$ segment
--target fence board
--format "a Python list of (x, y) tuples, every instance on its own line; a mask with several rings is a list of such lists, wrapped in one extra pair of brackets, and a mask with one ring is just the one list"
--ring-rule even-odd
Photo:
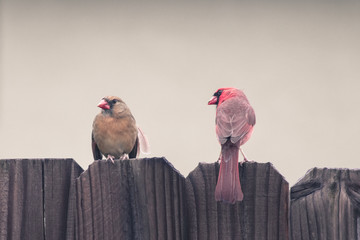
[(77, 233), (78, 239), (142, 239), (146, 240), (150, 239), (185, 239), (185, 232), (186, 234), (184, 208), (185, 197), (182, 192), (184, 192), (185, 181), (184, 177), (180, 174), (163, 158), (155, 158), (151, 159), (140, 159), (115, 161), (115, 165), (109, 161), (95, 161), (77, 180), (77, 212), (78, 216), (77, 227)]
[(42, 183), (42, 165), (41, 161), (22, 159), (24, 160), (2, 160), (1, 163), (0, 187), (2, 197), (0, 209), (2, 213), (0, 217), (1, 232), (0, 239), (25, 239), (25, 236), (31, 236), (35, 239), (43, 239), (44, 235), (43, 222), (43, 206)]
[(244, 200), (231, 205), (215, 201), (214, 194), (219, 168), (219, 164), (215, 163), (211, 164), (206, 164), (202, 163), (193, 171), (189, 175), (186, 180), (186, 188), (189, 229), (189, 239), (209, 239), (213, 240), (238, 239), (272, 239), (277, 240), (284, 239), (288, 239), (288, 216), (289, 188), (288, 184), (284, 179), (273, 167), (270, 163), (246, 163), (242, 166), (239, 166), (240, 178), (244, 194)]
[[(215, 202), (214, 192), (219, 169), (219, 164), (201, 164), (185, 179), (165, 158), (153, 158), (117, 161), (113, 164), (107, 161), (96, 161), (90, 165), (88, 170), (80, 174), (83, 170), (71, 159), (62, 159), (0, 160), (0, 239), (145, 239), (172, 239), (176, 240), (191, 239), (288, 239), (288, 184), (270, 163), (246, 163), (240, 167), (240, 177), (245, 197), (243, 201), (232, 205)], [(347, 195), (353, 196), (352, 205), (357, 198), (357, 185), (349, 184)], [(351, 212), (350, 205), (346, 205), (342, 211)], [(349, 173), (350, 178), (357, 179), (357, 175)], [(312, 216), (317, 220), (317, 216)]]
[[(81, 168), (71, 159), (63, 159), (59, 160), (51, 159), (12, 159), (10, 160), (0, 160), (0, 191), (1, 195), (0, 202), (0, 240), (7, 239), (65, 239), (65, 233), (71, 240), (74, 235), (74, 201), (74, 197), (69, 197), (69, 195), (75, 196), (72, 181), (79, 175)], [(67, 230), (71, 232), (67, 234)]]
[(291, 189), (291, 206), (290, 210), (291, 230), (291, 237), (293, 240), (302, 239), (320, 239), (339, 240), (360, 239), (360, 203), (360, 170), (338, 169), (325, 169), (313, 168), (296, 184)]
[(43, 159), (43, 182), (45, 223), (46, 226), (45, 231), (45, 239), (54, 240), (58, 239), (60, 240), (69, 239), (67, 240), (75, 239), (75, 206), (76, 208), (75, 180), (80, 174), (83, 171), (80, 166), (75, 163), (73, 159)]

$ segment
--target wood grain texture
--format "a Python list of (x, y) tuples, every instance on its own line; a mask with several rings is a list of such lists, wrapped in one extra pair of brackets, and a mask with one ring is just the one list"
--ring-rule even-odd
[(45, 239), (57, 240), (63, 240), (65, 239), (70, 240), (75, 239), (75, 219), (76, 197), (76, 192), (75, 180), (83, 170), (73, 159), (43, 159), (43, 166), (44, 211), (45, 221)]
[[(67, 234), (67, 230), (70, 231), (69, 236), (74, 236), (74, 214), (73, 207), (75, 203), (74, 193), (75, 179), (82, 170), (72, 159), (12, 159), (10, 160), (0, 160), (0, 240), (7, 239), (64, 239)], [(69, 239), (75, 239), (70, 237)]]
[(149, 240), (172, 239), (176, 240), (185, 239), (186, 230), (185, 213), (185, 197), (184, 192), (185, 184), (185, 180), (183, 176), (177, 172), (167, 160), (163, 158), (154, 158), (150, 159), (118, 160), (114, 164), (109, 161), (95, 161), (77, 180), (77, 239), (140, 239)]
[(291, 239), (296, 240), (314, 239), (347, 240), (360, 239), (360, 170), (338, 169), (325, 169), (313, 168), (296, 184), (291, 189), (291, 205), (290, 209), (291, 231)]
[(190, 173), (186, 180), (186, 202), (188, 213), (188, 239), (195, 240), (200, 240), (205, 239), (209, 240), (244, 239), (268, 239), (273, 240), (289, 239), (288, 213), (289, 191), (288, 183), (284, 179), (273, 167), (270, 163), (249, 163), (239, 166), (240, 179), (244, 195), (244, 200), (231, 205), (215, 201), (214, 194), (219, 168), (219, 164), (216, 163), (210, 164), (201, 163), (195, 170)]
[(42, 179), (42, 161), (22, 159), (23, 160), (0, 160), (0, 186), (1, 198), (0, 207), (1, 211), (0, 218), (0, 240), (11, 239), (26, 239), (26, 236), (30, 236), (34, 239), (44, 239), (43, 208)]

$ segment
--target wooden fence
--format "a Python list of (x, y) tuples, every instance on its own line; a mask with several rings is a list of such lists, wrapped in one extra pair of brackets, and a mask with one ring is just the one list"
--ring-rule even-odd
[(54, 160), (48, 159), (39, 160), (29, 159), (19, 159), (17, 160), (0, 160), (0, 239), (35, 239), (74, 239), (76, 228), (76, 197), (75, 180), (83, 170), (71, 159)]
[(208, 164), (202, 163), (185, 178), (164, 158), (142, 159), (115, 161), (115, 165), (106, 161), (97, 161), (90, 165), (88, 170), (84, 171), (71, 159), (24, 159), (0, 160), (0, 240), (11, 239), (46, 239), (50, 240), (65, 239), (138, 239), (201, 240), (252, 239), (256, 240), (267, 239), (279, 240), (284, 239), (360, 239), (359, 207), (360, 203), (360, 171), (341, 169), (313, 169), (289, 191), (289, 185), (270, 163), (245, 163), (239, 170), (245, 200), (232, 205), (214, 201), (214, 191), (220, 165), (216, 163)]
[(292, 239), (328, 239), (345, 240), (360, 239), (360, 170), (338, 169), (322, 169), (314, 168), (307, 173), (305, 177), (291, 188), (291, 206), (290, 211), (291, 215), (290, 220), (292, 232)]

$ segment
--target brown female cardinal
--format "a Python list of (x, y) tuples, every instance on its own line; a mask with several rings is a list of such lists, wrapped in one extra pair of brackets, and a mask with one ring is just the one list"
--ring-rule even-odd
[(240, 146), (247, 142), (251, 136), (256, 120), (254, 111), (245, 95), (241, 90), (233, 88), (221, 88), (216, 91), (211, 99), (208, 103), (210, 105), (217, 105), (216, 112), (216, 131), (217, 137), (221, 145), (220, 163), (220, 167), (218, 179), (215, 191), (215, 200), (233, 204), (236, 201), (243, 201), (243, 194), (240, 183), (238, 164), (238, 154), (240, 150), (244, 157), (244, 161), (248, 161), (241, 150)]
[(139, 154), (140, 150), (144, 153), (149, 153), (149, 147), (148, 142), (144, 134), (137, 126), (134, 118), (126, 104), (119, 97), (111, 96), (103, 98), (98, 105), (102, 110), (95, 118), (93, 123), (92, 138), (92, 148), (94, 160), (101, 160), (103, 155), (112, 161), (116, 158), (124, 159), (131, 158), (136, 158)]

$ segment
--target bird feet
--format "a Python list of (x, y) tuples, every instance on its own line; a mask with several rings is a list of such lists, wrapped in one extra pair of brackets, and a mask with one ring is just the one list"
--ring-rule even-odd
[(110, 160), (114, 165), (114, 161), (115, 157), (111, 155), (108, 155), (106, 159), (107, 161)]
[(240, 166), (244, 166), (242, 165), (246, 162), (255, 162), (253, 161), (249, 161), (245, 155), (241, 148), (239, 148), (240, 151), (244, 158), (244, 160), (240, 162)]
[(123, 154), (120, 158), (120, 160), (125, 160), (129, 159), (129, 155), (127, 154)]
[(244, 166), (242, 165), (246, 162), (249, 162), (246, 157), (245, 159), (244, 157), (243, 161), (240, 162), (240, 166)]

